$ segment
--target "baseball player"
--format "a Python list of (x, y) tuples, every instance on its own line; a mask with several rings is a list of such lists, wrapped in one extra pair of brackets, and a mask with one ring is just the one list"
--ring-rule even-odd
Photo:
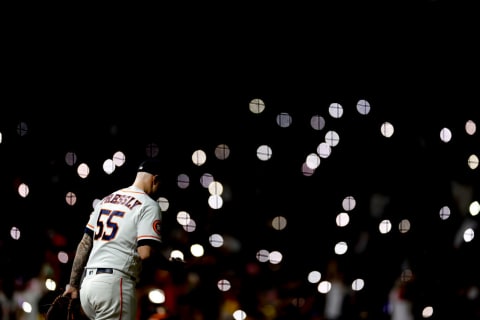
[(135, 180), (131, 186), (116, 191), (102, 199), (95, 207), (89, 218), (83, 237), (77, 247), (72, 267), (69, 283), (63, 295), (69, 295), (73, 298), (79, 298), (84, 312), (91, 319), (113, 319), (132, 320), (136, 318), (137, 303), (136, 298), (136, 285), (139, 279), (143, 262), (152, 256), (161, 240), (160, 226), (162, 213), (159, 204), (154, 200), (160, 185), (161, 162), (154, 159), (148, 159), (140, 164), (137, 171)]

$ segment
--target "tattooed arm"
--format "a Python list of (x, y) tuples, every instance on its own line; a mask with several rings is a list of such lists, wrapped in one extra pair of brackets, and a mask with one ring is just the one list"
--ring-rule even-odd
[(81, 280), (84, 270), (86, 264), (91, 250), (93, 245), (93, 240), (91, 235), (85, 233), (79, 244), (78, 244), (76, 252), (71, 271), (70, 280), (64, 293), (64, 295), (70, 294), (72, 298), (77, 298)]

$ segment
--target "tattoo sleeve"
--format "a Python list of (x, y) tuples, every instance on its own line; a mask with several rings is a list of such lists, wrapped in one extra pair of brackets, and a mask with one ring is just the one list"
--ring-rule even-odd
[(86, 265), (89, 255), (93, 245), (93, 240), (91, 236), (84, 234), (82, 239), (78, 245), (77, 248), (72, 267), (69, 284), (75, 288), (79, 288), (85, 265)]

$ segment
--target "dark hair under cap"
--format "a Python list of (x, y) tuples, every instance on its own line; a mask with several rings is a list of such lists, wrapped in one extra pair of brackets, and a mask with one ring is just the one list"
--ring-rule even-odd
[(139, 166), (137, 170), (137, 172), (145, 172), (149, 173), (153, 175), (160, 175), (162, 171), (162, 164), (160, 160), (156, 159), (147, 159), (142, 162)]

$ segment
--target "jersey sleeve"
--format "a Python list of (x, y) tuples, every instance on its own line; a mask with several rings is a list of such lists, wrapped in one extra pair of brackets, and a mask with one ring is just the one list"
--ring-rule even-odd
[(89, 219), (85, 227), (85, 232), (93, 234), (95, 231), (96, 226), (98, 217), (98, 208), (95, 208), (91, 213), (89, 217)]
[(141, 215), (138, 222), (137, 235), (137, 241), (148, 240), (153, 240), (161, 242), (161, 225), (162, 213), (160, 208), (156, 202), (153, 204), (149, 204), (144, 207)]

